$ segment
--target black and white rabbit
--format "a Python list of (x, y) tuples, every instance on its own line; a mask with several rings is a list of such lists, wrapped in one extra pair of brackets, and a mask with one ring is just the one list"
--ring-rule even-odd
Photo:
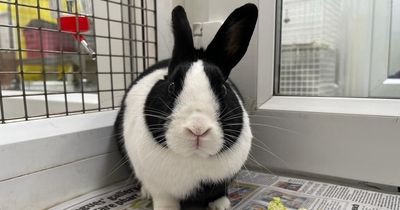
[(233, 67), (241, 60), (247, 49), (256, 24), (258, 13), (257, 7), (252, 4), (247, 4), (232, 12), (209, 45), (206, 50), (194, 48), (192, 33), (185, 11), (180, 5), (172, 11), (172, 26), (175, 40), (172, 58), (161, 62), (149, 68), (134, 82), (124, 98), (115, 125), (115, 131), (122, 150), (128, 157), (135, 174), (142, 187), (142, 195), (149, 195), (153, 201), (154, 209), (180, 209), (180, 204), (184, 202), (197, 202), (207, 205), (212, 209), (229, 209), (230, 203), (227, 197), (227, 186), (245, 163), (251, 146), (252, 136), (249, 124), (249, 118), (237, 91), (227, 79)]

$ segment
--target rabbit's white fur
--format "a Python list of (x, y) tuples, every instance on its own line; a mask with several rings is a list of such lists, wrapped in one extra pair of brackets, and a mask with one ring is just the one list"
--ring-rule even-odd
[[(218, 121), (219, 109), (219, 104), (211, 88), (208, 77), (204, 72), (203, 62), (201, 60), (192, 64), (191, 68), (187, 72), (184, 80), (186, 84), (183, 87), (176, 100), (176, 102), (171, 115), (171, 122), (166, 133), (167, 144), (170, 149), (186, 158), (192, 155), (198, 155), (205, 158), (218, 153), (223, 145), (224, 141), (223, 136), (223, 131)], [(188, 132), (189, 128), (193, 130), (198, 129), (204, 131), (209, 129), (208, 135), (203, 136), (198, 148), (197, 145), (196, 138), (192, 133)]]
[[(143, 116), (146, 97), (155, 83), (163, 78), (168, 73), (166, 68), (152, 72), (137, 82), (128, 93), (125, 103), (127, 108), (124, 114), (124, 141), (127, 154), (133, 166), (136, 175), (153, 199), (155, 209), (170, 208), (172, 209), (179, 208), (179, 200), (184, 199), (198, 187), (200, 182), (205, 182), (209, 181), (216, 182), (231, 177), (240, 170), (247, 158), (250, 149), (252, 136), (250, 129), (248, 116), (246, 112), (243, 113), (243, 124), (241, 132), (237, 142), (230, 148), (220, 154), (207, 157), (200, 154), (185, 157), (181, 154), (179, 154), (170, 149), (162, 149), (160, 144), (156, 143), (146, 125), (144, 116)], [(177, 101), (171, 116), (174, 116), (175, 112), (179, 111), (190, 110), (187, 106), (193, 106), (192, 109), (203, 108), (211, 109), (208, 113), (208, 118), (216, 121), (218, 114), (219, 108), (204, 70), (202, 61), (200, 60), (193, 63), (186, 76), (183, 88), (182, 93), (186, 90), (190, 90), (190, 94), (202, 100), (196, 100), (184, 94)], [(221, 128), (217, 127), (213, 135), (221, 137), (216, 144), (222, 144), (223, 140), (223, 134)], [(178, 110), (181, 103), (185, 103), (185, 109)], [(167, 132), (180, 132), (168, 129)], [(211, 147), (216, 147), (219, 145), (211, 145)], [(188, 100), (193, 100), (190, 105)], [(179, 113), (180, 116), (186, 113)], [(239, 102), (243, 109), (243, 104)], [(129, 109), (129, 107), (134, 107), (134, 109)]]

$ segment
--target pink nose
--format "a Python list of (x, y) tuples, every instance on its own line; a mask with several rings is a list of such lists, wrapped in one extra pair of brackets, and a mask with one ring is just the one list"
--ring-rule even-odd
[(186, 128), (188, 132), (197, 137), (200, 137), (206, 135), (210, 130), (210, 128), (204, 128), (196, 127), (192, 127), (190, 128)]

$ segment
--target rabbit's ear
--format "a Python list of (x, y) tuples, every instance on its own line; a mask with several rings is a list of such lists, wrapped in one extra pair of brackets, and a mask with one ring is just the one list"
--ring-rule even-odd
[(172, 12), (172, 26), (174, 37), (174, 45), (173, 52), (169, 67), (169, 75), (173, 71), (176, 65), (182, 62), (189, 61), (193, 61), (195, 54), (195, 49), (194, 47), (192, 33), (186, 13), (182, 6), (176, 6)]
[(253, 4), (247, 4), (233, 11), (218, 31), (216, 35), (207, 48), (205, 54), (205, 59), (217, 65), (222, 71), (226, 79), (227, 79), (233, 67), (239, 62), (246, 52), (255, 27), (257, 20), (258, 15), (258, 11), (257, 7)]

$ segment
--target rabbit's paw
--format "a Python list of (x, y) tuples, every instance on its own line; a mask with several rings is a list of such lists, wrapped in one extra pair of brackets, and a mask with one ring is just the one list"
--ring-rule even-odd
[(209, 209), (212, 210), (227, 210), (231, 208), (229, 199), (225, 196), (222, 197), (214, 201), (209, 203)]

